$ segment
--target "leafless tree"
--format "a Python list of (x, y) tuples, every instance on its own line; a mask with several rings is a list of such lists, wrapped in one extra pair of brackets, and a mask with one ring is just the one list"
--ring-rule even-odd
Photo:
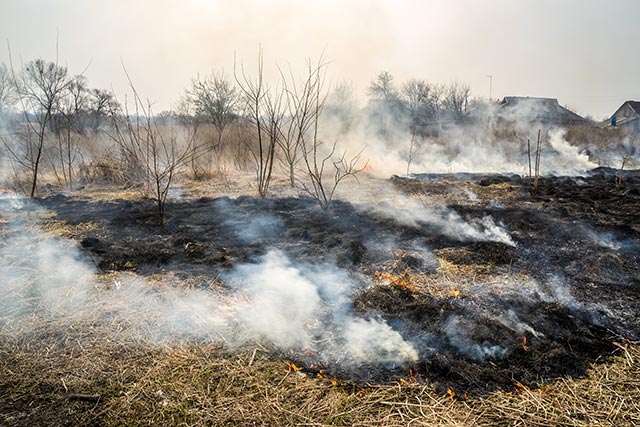
[(37, 187), (37, 183), (45, 149), (45, 143), (47, 139), (47, 133), (50, 129), (55, 112), (65, 92), (75, 79), (70, 78), (66, 67), (60, 66), (56, 63), (38, 59), (25, 64), (18, 74), (12, 73), (23, 112), (26, 125), (24, 131), (18, 137), (19, 142), (18, 147), (5, 143), (6, 147), (16, 161), (31, 174), (31, 185), (30, 196), (34, 198)]
[(197, 77), (192, 80), (191, 88), (187, 91), (187, 95), (194, 108), (194, 113), (204, 121), (212, 124), (218, 132), (218, 147), (222, 142), (223, 135), (225, 130), (237, 117), (238, 91), (226, 77), (222, 72), (214, 72), (210, 76), (203, 78)]
[(471, 93), (470, 88), (468, 85), (455, 82), (446, 87), (444, 102), (447, 111), (455, 121), (460, 121), (466, 115)]
[(282, 129), (282, 133), (279, 143), (281, 155), (281, 162), (286, 170), (288, 175), (291, 187), (296, 186), (296, 174), (299, 161), (300, 162), (305, 139), (315, 122), (317, 110), (314, 100), (318, 92), (318, 84), (322, 83), (316, 76), (316, 71), (321, 71), (325, 64), (321, 62), (315, 68), (309, 60), (307, 78), (298, 83), (291, 70), (288, 77), (281, 71), (282, 79), (286, 94), (288, 114)]
[(163, 226), (165, 219), (165, 212), (167, 196), (176, 175), (182, 167), (192, 158), (194, 147), (195, 133), (188, 135), (183, 139), (178, 136), (174, 129), (161, 128), (157, 117), (153, 116), (151, 103), (143, 101), (125, 70), (133, 96), (133, 103), (136, 115), (130, 116), (126, 104), (124, 114), (113, 115), (113, 131), (108, 134), (121, 150), (121, 154), (130, 164), (131, 172), (140, 171), (135, 176), (139, 182), (143, 183), (156, 202), (159, 224)]
[(409, 175), (411, 166), (420, 134), (419, 131), (420, 126), (424, 124), (434, 117), (431, 104), (431, 86), (426, 82), (422, 80), (412, 79), (404, 84), (402, 88), (402, 100), (409, 115), (409, 124), (410, 140), (407, 158), (407, 167), (406, 174)]
[(208, 154), (211, 149), (210, 145), (205, 142), (200, 142), (199, 133), (202, 123), (202, 118), (194, 113), (194, 105), (188, 97), (184, 97), (178, 103), (175, 113), (175, 121), (187, 140), (192, 141), (193, 148), (191, 152), (190, 158), (187, 163), (190, 170), (191, 177), (196, 180), (204, 180), (208, 175), (208, 169), (203, 166), (200, 160)]
[(368, 92), (372, 98), (387, 101), (397, 100), (399, 95), (394, 83), (394, 78), (389, 72), (383, 71), (372, 81), (369, 87)]
[(344, 81), (335, 85), (332, 91), (328, 95), (324, 110), (325, 117), (331, 121), (331, 125), (335, 127), (335, 134), (344, 134), (349, 132), (355, 121), (358, 109), (358, 102), (356, 94), (356, 86), (351, 82)]
[(98, 131), (103, 123), (107, 122), (109, 118), (119, 111), (120, 107), (113, 93), (107, 90), (99, 89), (91, 89), (88, 94), (88, 114), (89, 126), (94, 133)]
[[(360, 166), (362, 151), (351, 158), (347, 158), (347, 153), (343, 152), (341, 156), (336, 156), (337, 141), (327, 150), (319, 135), (319, 125), (321, 116), (327, 96), (324, 90), (324, 82), (325, 78), (324, 61), (320, 57), (317, 66), (309, 67), (308, 86), (313, 90), (305, 91), (304, 96), (309, 99), (300, 101), (311, 106), (309, 131), (303, 134), (303, 140), (301, 146), (302, 157), (304, 166), (303, 174), (306, 179), (299, 179), (302, 188), (310, 195), (316, 199), (321, 208), (328, 209), (333, 201), (336, 190), (342, 181), (349, 177), (353, 177), (366, 168), (367, 164)], [(333, 166), (332, 179), (328, 179), (328, 173), (326, 169), (329, 164)]]
[(57, 143), (56, 148), (57, 156), (49, 156), (49, 161), (59, 182), (68, 187), (72, 186), (73, 180), (73, 170), (79, 153), (78, 140), (78, 135), (84, 133), (85, 119), (84, 115), (88, 106), (88, 92), (86, 80), (83, 76), (76, 76), (66, 87), (58, 101), (52, 119), (52, 129)]
[[(268, 95), (269, 89), (265, 83), (263, 77), (264, 62), (262, 48), (260, 48), (258, 54), (258, 66), (256, 78), (252, 79), (246, 73), (242, 64), (238, 70), (234, 59), (234, 77), (241, 92), (248, 120), (254, 126), (256, 141), (255, 149), (253, 144), (247, 144), (254, 158), (256, 166), (257, 189), (260, 197), (266, 197), (270, 186), (277, 144), (277, 137), (272, 128), (278, 120), (278, 110), (282, 105), (282, 94)], [(265, 117), (265, 106), (267, 113), (271, 112), (271, 117)]]

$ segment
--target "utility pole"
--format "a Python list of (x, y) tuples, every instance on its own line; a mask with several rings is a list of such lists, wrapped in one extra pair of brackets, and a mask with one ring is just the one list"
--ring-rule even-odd
[(493, 76), (492, 75), (488, 75), (489, 81), (490, 81), (489, 100), (490, 102), (492, 99), (492, 80)]

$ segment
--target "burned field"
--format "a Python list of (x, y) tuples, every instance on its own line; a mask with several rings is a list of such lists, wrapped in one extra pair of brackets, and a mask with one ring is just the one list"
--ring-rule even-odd
[[(99, 280), (86, 285), (94, 292), (77, 301), (65, 290), (65, 302), (48, 312), (74, 311), (52, 339), (57, 314), (42, 315), (48, 326), (20, 334), (14, 330), (23, 319), (39, 317), (23, 306), (17, 315), (3, 307), (2, 332), (26, 355), (39, 338), (63, 353), (82, 344), (82, 335), (118, 333), (112, 340), (132, 343), (129, 348), (110, 349), (111, 358), (153, 359), (166, 348), (193, 344), (211, 350), (204, 358), (247, 356), (247, 366), (287, 362), (287, 375), (296, 374), (323, 385), (363, 391), (401, 384), (421, 385), (448, 399), (483, 399), (497, 392), (543, 389), (561, 379), (585, 379), (593, 366), (609, 363), (639, 339), (640, 269), (639, 248), (640, 173), (626, 172), (622, 189), (615, 189), (613, 172), (602, 168), (580, 178), (543, 177), (537, 196), (529, 195), (528, 180), (515, 176), (423, 176), (364, 182), (351, 202), (346, 201), (351, 189), (327, 211), (319, 208), (313, 199), (303, 196), (262, 199), (248, 196), (226, 197), (192, 197), (185, 185), (180, 197), (167, 203), (167, 224), (158, 228), (152, 201), (97, 198), (88, 194), (54, 195), (39, 200), (39, 208), (28, 213), (3, 205), (5, 243), (12, 242), (35, 217), (44, 231), (71, 239), (79, 248), (73, 258), (91, 266)], [(6, 380), (2, 385), (3, 406), (27, 404)], [(85, 385), (108, 401), (121, 399), (114, 390), (105, 393), (90, 380)], [(1, 352), (17, 363), (20, 359), (6, 345)], [(48, 393), (67, 395), (57, 383)], [(3, 250), (18, 257), (10, 243)], [(133, 351), (139, 344), (149, 350)]]

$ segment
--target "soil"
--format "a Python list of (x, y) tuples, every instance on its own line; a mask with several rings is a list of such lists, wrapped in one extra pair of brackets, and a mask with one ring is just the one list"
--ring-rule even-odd
[[(358, 316), (382, 318), (416, 344), (421, 360), (406, 366), (368, 366), (346, 369), (320, 365), (304, 355), (287, 355), (312, 373), (321, 369), (349, 382), (374, 384), (405, 378), (409, 368), (416, 379), (427, 380), (442, 389), (450, 388), (471, 394), (511, 388), (515, 382), (534, 387), (562, 376), (582, 377), (591, 363), (605, 359), (614, 351), (614, 341), (640, 339), (640, 172), (625, 172), (621, 189), (615, 187), (615, 170), (598, 169), (583, 177), (542, 177), (537, 195), (530, 195), (528, 179), (509, 175), (421, 175), (408, 179), (394, 177), (389, 181), (402, 192), (440, 198), (465, 219), (490, 217), (510, 231), (516, 247), (494, 242), (465, 242), (448, 236), (429, 226), (407, 226), (344, 201), (336, 201), (330, 210), (321, 210), (310, 197), (259, 198), (251, 197), (190, 198), (187, 189), (182, 199), (168, 201), (166, 225), (158, 227), (153, 200), (95, 200), (90, 197), (54, 195), (39, 201), (55, 215), (54, 219), (77, 228), (74, 235), (102, 272), (133, 270), (143, 275), (169, 270), (186, 277), (195, 273), (216, 275), (241, 263), (250, 262), (274, 247), (295, 259), (312, 262), (334, 262), (341, 267), (374, 278), (377, 271), (410, 278), (417, 285), (410, 289), (382, 279), (356, 295), (352, 308)], [(385, 252), (377, 243), (392, 235), (400, 248), (429, 248), (434, 258), (408, 250)], [(479, 196), (476, 200), (449, 197), (460, 190), (471, 190)], [(449, 287), (461, 290), (459, 296), (449, 295)], [(252, 236), (250, 225), (256, 225), (261, 233)], [(518, 321), (529, 326), (524, 333)], [(94, 227), (79, 227), (90, 222)]]

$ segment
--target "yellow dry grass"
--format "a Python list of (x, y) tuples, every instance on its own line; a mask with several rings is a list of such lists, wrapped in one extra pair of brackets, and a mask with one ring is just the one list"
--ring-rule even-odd
[[(74, 325), (64, 331), (57, 330), (58, 325), (45, 321), (26, 330), (3, 330), (0, 359), (0, 425), (59, 425), (63, 419), (76, 425), (135, 426), (169, 425), (186, 426), (225, 425), (401, 426), (414, 425), (437, 426), (634, 426), (640, 419), (640, 346), (620, 343), (618, 353), (609, 363), (593, 365), (585, 379), (564, 378), (535, 390), (515, 384), (512, 392), (499, 391), (483, 396), (462, 399), (445, 392), (437, 392), (428, 384), (419, 384), (409, 379), (395, 384), (365, 387), (304, 374), (304, 370), (291, 369), (291, 364), (258, 345), (231, 352), (214, 343), (186, 341), (163, 346), (153, 346), (137, 340), (114, 335), (108, 325)], [(77, 402), (77, 395), (99, 398), (98, 402)]]

